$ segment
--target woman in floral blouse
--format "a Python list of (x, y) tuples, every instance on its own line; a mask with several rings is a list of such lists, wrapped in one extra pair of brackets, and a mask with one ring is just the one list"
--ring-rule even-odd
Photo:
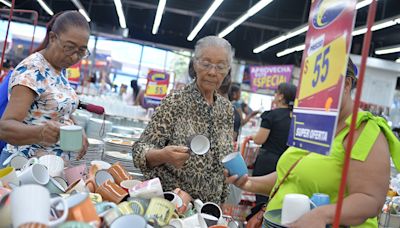
[[(2, 153), (1, 165), (10, 154), (23, 154), (29, 157), (34, 155), (39, 156), (45, 154), (55, 154), (61, 156), (63, 152), (57, 143), (61, 125), (74, 125), (71, 115), (77, 107), (79, 102), (78, 97), (68, 81), (65, 69), (73, 65), (89, 54), (87, 47), (90, 31), (89, 25), (83, 16), (78, 11), (67, 11), (55, 15), (48, 25), (45, 39), (36, 52), (25, 59), (16, 67), (10, 79), (9, 86), (9, 102), (2, 119), (2, 126), (4, 134), (3, 138), (9, 143)], [(84, 145), (80, 154), (81, 158), (85, 154), (87, 147), (87, 141), (85, 137)]]
[[(194, 65), (195, 77), (194, 82), (188, 85), (183, 89), (176, 91), (165, 98), (157, 109), (151, 121), (137, 143), (133, 146), (133, 154), (135, 166), (140, 168), (146, 178), (152, 178), (159, 177), (166, 192), (178, 187), (190, 194), (194, 199), (198, 198), (204, 201), (211, 201), (217, 203), (223, 203), (228, 194), (228, 188), (224, 182), (223, 169), (221, 162), (222, 158), (233, 150), (233, 108), (228, 100), (219, 95), (217, 91), (229, 71), (233, 55), (231, 45), (224, 39), (212, 35), (199, 40), (195, 47)], [(189, 137), (198, 134), (206, 136), (210, 142), (210, 149), (205, 155), (196, 155), (189, 152), (186, 142)]]

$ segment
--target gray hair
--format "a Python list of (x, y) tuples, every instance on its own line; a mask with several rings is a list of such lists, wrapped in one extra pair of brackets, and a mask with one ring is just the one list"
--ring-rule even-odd
[(198, 40), (195, 46), (194, 56), (197, 60), (201, 55), (201, 53), (204, 48), (211, 47), (220, 47), (226, 49), (226, 50), (228, 54), (228, 61), (229, 65), (231, 65), (233, 60), (233, 52), (231, 44), (226, 40), (217, 36), (207, 36)]

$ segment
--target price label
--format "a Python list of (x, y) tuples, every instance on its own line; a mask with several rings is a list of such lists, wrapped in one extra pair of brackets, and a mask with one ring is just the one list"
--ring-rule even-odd
[(298, 99), (301, 100), (308, 97), (318, 93), (331, 87), (336, 85), (341, 76), (341, 73), (344, 72), (347, 67), (345, 63), (346, 63), (346, 58), (343, 57), (346, 56), (346, 36), (340, 36), (311, 55), (306, 59), (304, 64), (301, 83), (301, 89), (299, 93)]
[(165, 95), (167, 92), (167, 86), (165, 85), (148, 85), (146, 92), (146, 95), (150, 96), (154, 95), (152, 96), (156, 96)]

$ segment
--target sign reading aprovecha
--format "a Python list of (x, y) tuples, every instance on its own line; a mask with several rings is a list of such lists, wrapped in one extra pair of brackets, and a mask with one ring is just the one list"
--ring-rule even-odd
[(307, 33), (305, 48), (303, 55), (300, 80), (294, 107), (292, 122), (289, 136), (288, 145), (297, 147), (318, 153), (328, 155), (335, 133), (340, 106), (344, 80), (346, 72), (353, 31), (356, 12), (356, 0), (313, 0), (309, 18), (309, 29)]
[(293, 69), (293, 65), (278, 65), (274, 66), (251, 66), (250, 69), (251, 87), (254, 92), (258, 89), (265, 89), (276, 90), (279, 84), (286, 83), (290, 82), (292, 75)]

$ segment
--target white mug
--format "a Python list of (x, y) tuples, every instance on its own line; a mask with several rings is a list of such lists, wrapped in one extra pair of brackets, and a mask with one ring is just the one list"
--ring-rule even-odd
[(308, 212), (309, 212), (311, 208), (310, 204), (310, 200), (308, 196), (301, 194), (286, 194), (284, 198), (282, 207), (281, 222), (282, 225), (289, 224), (296, 221), (297, 220), (302, 216)]
[(45, 185), (48, 183), (49, 179), (49, 175), (48, 171), (46, 167), (40, 164), (35, 163), (27, 168), (24, 169), (18, 177), (22, 185), (23, 184), (34, 184)]
[(45, 155), (39, 158), (39, 164), (41, 164), (47, 167), (50, 177), (61, 176), (63, 175), (64, 167), (64, 161), (60, 156), (54, 155)]
[[(12, 221), (14, 227), (18, 227), (24, 224), (31, 223), (36, 223), (43, 224), (49, 226), (56, 226), (66, 220), (68, 213), (68, 207), (66, 202), (63, 198), (59, 197), (54, 198), (50, 199), (50, 194), (48, 190), (42, 186), (38, 185), (24, 185), (13, 190), (11, 194), (11, 203)], [(64, 211), (61, 217), (53, 221), (49, 221), (50, 213), (50, 206), (59, 204), (60, 202), (63, 207)]]

